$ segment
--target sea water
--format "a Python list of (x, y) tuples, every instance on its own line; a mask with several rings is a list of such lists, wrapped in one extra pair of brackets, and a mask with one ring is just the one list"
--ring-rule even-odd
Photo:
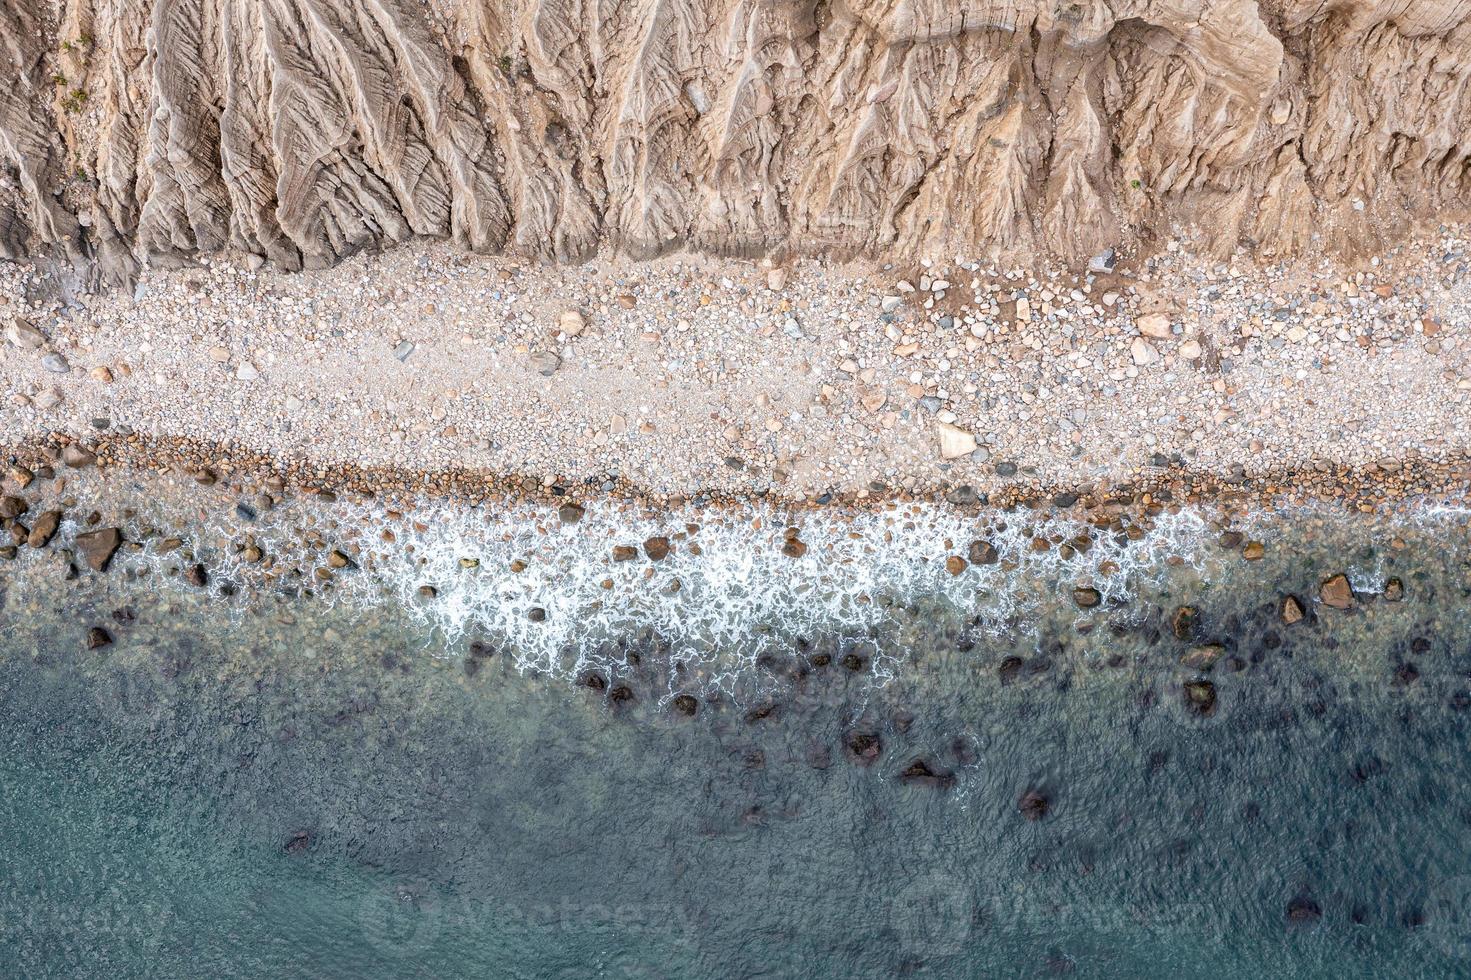
[[(771, 505), (653, 512), (593, 501), (574, 525), (546, 506), (294, 502), (268, 511), (215, 493), (201, 502), (117, 480), (68, 488), (74, 503), (54, 545), (0, 566), (0, 960), (12, 977), (560, 977), (1451, 976), (1471, 973), (1471, 556), (1464, 513), (1428, 505), (1391, 518), (1303, 508), (1236, 516), (1182, 507), (1102, 530), (1068, 514), (905, 505), (795, 513)], [(65, 554), (93, 512), (132, 541), (97, 575)], [(1347, 611), (1317, 601), (1320, 582), (1344, 571), (1358, 595)], [(944, 562), (983, 537), (998, 560), (952, 573)], [(671, 556), (651, 562), (640, 546), (651, 535), (671, 538)], [(1285, 595), (1299, 599), (1306, 618), (1283, 622)], [(1244, 561), (1241, 540), (1262, 541), (1265, 557)], [(267, 557), (257, 564), (240, 557), (247, 536)], [(205, 587), (183, 580), (191, 563), (208, 570)], [(792, 533), (807, 546), (799, 558), (779, 549)], [(611, 561), (615, 544), (639, 547), (636, 559)], [(1077, 587), (1097, 589), (1097, 605), (1081, 607)], [(93, 627), (113, 642), (88, 649)]]

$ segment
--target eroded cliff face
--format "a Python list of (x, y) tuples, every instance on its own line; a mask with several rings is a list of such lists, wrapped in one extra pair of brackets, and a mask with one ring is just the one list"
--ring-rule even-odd
[(1103, 247), (1180, 234), (1219, 254), (1243, 245), (1269, 257), (1313, 247), (1375, 246), (1416, 220), (1471, 201), (1471, 0), (1059, 0), (427, 0), (2, 0), (0, 39), (9, 85), (0, 92), (0, 251), (12, 256), (51, 250), (117, 281), (158, 257), (235, 247), (290, 268), (325, 265), (357, 248), (421, 235), (452, 236), (468, 248), (575, 259), (607, 244), (638, 255), (685, 247), (723, 252), (819, 252), (1082, 258)]

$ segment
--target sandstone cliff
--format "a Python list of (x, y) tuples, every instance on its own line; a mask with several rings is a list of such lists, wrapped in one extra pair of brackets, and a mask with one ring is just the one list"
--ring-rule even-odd
[(919, 253), (1082, 258), (1102, 247), (1183, 234), (1218, 254), (1244, 245), (1268, 256), (1310, 248), (1373, 247), (1416, 220), (1459, 209), (1471, 198), (1471, 0), (845, 0), (0, 0), (0, 58), (8, 69), (0, 99), (0, 254), (56, 254), (116, 282), (147, 261), (233, 246), (289, 268), (327, 264), (355, 249), (421, 235), (452, 236), (466, 247), (574, 259), (606, 244), (640, 256), (679, 247), (728, 252)]

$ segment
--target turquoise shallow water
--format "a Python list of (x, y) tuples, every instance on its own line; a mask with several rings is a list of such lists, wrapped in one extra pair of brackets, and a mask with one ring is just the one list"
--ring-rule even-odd
[[(16, 976), (588, 977), (1449, 976), (1471, 972), (1471, 651), (1464, 521), (1452, 514), (1421, 525), (1264, 519), (1267, 561), (1243, 564), (1201, 533), (1093, 610), (1078, 610), (1068, 582), (1023, 564), (994, 581), (1032, 599), (965, 606), (948, 587), (896, 589), (869, 627), (749, 622), (748, 649), (697, 653), (745, 679), (676, 667), (690, 638), (586, 623), (595, 659), (565, 651), (571, 671), (529, 669), (511, 638), (429, 616), (387, 587), (377, 601), (220, 593), (231, 572), (222, 564), (211, 591), (191, 589), (123, 554), (113, 572), (66, 581), (53, 561), (25, 557), (0, 570), (0, 956)], [(1361, 596), (1347, 613), (1312, 602), (1318, 580), (1351, 566)], [(1180, 665), (1182, 654), (1203, 642), (1222, 647), (1208, 673)], [(1285, 627), (1277, 603), (1287, 590), (1303, 597), (1309, 618)], [(1197, 610), (1194, 637), (1175, 637), (1172, 610), (1187, 602)], [(1186, 684), (1210, 683), (1210, 710), (1186, 699)], [(82, 638), (100, 623), (115, 642), (89, 651)], [(1381, 594), (1389, 576), (1404, 583), (1402, 602)]]

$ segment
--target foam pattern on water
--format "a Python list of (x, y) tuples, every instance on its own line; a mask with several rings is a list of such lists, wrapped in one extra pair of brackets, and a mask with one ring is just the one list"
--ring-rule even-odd
[[(808, 551), (798, 559), (781, 554), (789, 512), (765, 504), (717, 510), (690, 505), (653, 516), (615, 503), (589, 503), (581, 521), (563, 525), (552, 508), (527, 504), (495, 509), (425, 501), (404, 513), (373, 502), (320, 504), (303, 499), (249, 519), (226, 507), (197, 512), (190, 558), (206, 564), (217, 596), (240, 583), (232, 602), (243, 609), (260, 594), (261, 569), (242, 560), (238, 543), (251, 534), (280, 569), (297, 568), (301, 575), (274, 580), (358, 606), (398, 603), (425, 626), (431, 653), (459, 656), (469, 639), (494, 645), (522, 670), (571, 679), (591, 670), (615, 671), (627, 661), (630, 637), (643, 637), (685, 668), (680, 687), (707, 686), (733, 693), (752, 677), (763, 652), (792, 650), (796, 638), (820, 634), (860, 645), (874, 677), (881, 682), (901, 667), (902, 652), (883, 642), (897, 607), (934, 603), (977, 632), (1026, 631), (1047, 616), (1072, 615), (1071, 590), (1081, 584), (1098, 589), (1105, 607), (1125, 604), (1182, 566), (1204, 581), (1226, 573), (1211, 512), (1187, 507), (1151, 518), (1137, 538), (1099, 530), (1074, 515), (1051, 512), (985, 512), (973, 517), (941, 505), (910, 504), (860, 510), (832, 508), (798, 514), (795, 525)], [(159, 553), (156, 535), (142, 552), (118, 554), (123, 568), (148, 567), (167, 587), (188, 590), (176, 574), (182, 552)], [(944, 564), (978, 538), (991, 542), (1001, 560), (951, 574)], [(1248, 517), (1236, 526), (1268, 535), (1274, 522), (1322, 519), (1320, 509)], [(1382, 557), (1347, 567), (1355, 588), (1377, 590), (1383, 583)], [(355, 568), (333, 571), (329, 589), (315, 577), (334, 548), (354, 551)], [(1422, 526), (1466, 523), (1464, 510), (1424, 507), (1414, 520)], [(1037, 535), (1064, 541), (1091, 532), (1092, 547), (1066, 558), (1059, 547), (1033, 548)], [(655, 563), (644, 555), (641, 542), (656, 535), (672, 539), (670, 557)], [(615, 545), (641, 546), (634, 560), (614, 562)], [(79, 528), (68, 519), (59, 538), (67, 546)], [(315, 530), (316, 543), (304, 542), (303, 530)]]

